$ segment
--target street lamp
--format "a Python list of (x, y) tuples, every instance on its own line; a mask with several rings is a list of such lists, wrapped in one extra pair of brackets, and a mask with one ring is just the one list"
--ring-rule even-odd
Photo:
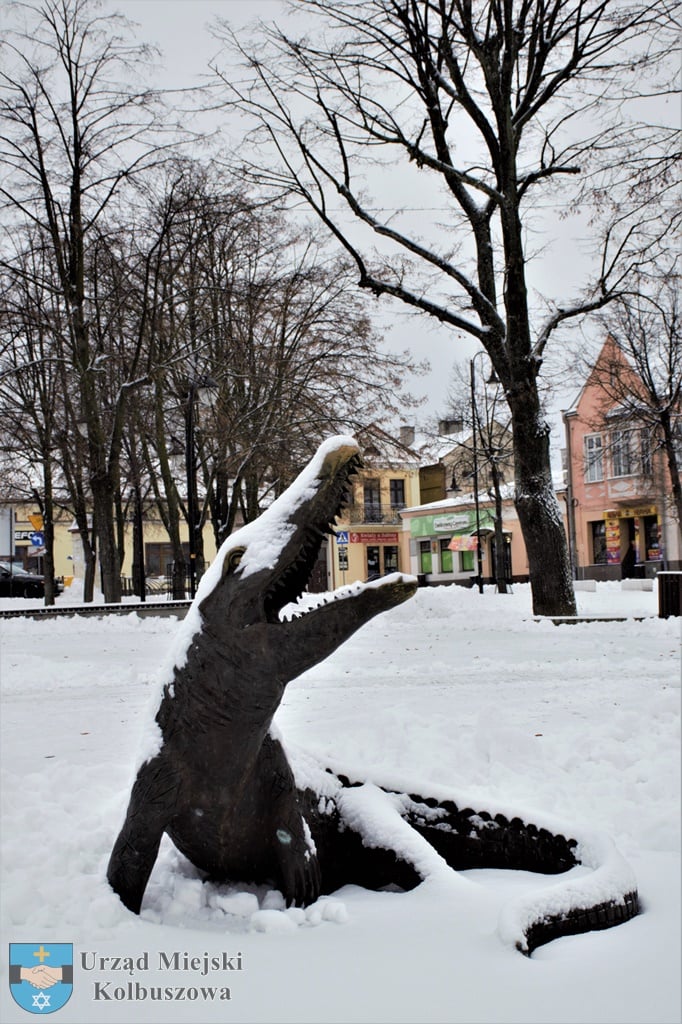
[[(478, 419), (475, 395), (475, 362), (477, 358), (483, 357), (487, 354), (482, 350), (474, 355), (470, 362), (470, 389), (472, 424), (472, 444), (473, 466), (474, 496), (477, 548), (477, 572), (479, 593), (483, 593), (481, 536), (478, 476), (478, 446), (477, 442), (478, 424)], [(494, 384), (499, 383), (493, 367), (486, 384)]]
[(215, 393), (216, 383), (210, 377), (202, 377), (189, 383), (186, 399), (185, 417), (186, 441), (187, 510), (189, 534), (189, 575), (190, 595), (193, 600), (196, 593), (197, 573), (196, 565), (197, 557), (197, 531), (199, 527), (198, 516), (197, 469), (195, 438), (195, 405), (197, 398), (202, 395), (209, 396)]
[(470, 378), (472, 425), (473, 476), (476, 531), (477, 568), (478, 592), (483, 595), (482, 566), (482, 557), (480, 535), (480, 511), (478, 491), (478, 465), (477, 442), (477, 422), (475, 398), (475, 359), (484, 353), (479, 351), (470, 361)]

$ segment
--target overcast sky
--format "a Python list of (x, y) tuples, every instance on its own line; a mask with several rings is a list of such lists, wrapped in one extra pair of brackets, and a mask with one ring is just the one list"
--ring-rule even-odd
[(242, 28), (258, 18), (266, 20), (281, 20), (285, 8), (280, 0), (108, 0), (108, 5), (121, 11), (140, 25), (140, 40), (158, 45), (164, 54), (170, 82), (174, 86), (196, 85), (201, 75), (207, 73), (209, 60), (216, 54), (218, 46), (208, 31), (208, 25), (216, 18), (223, 18), (229, 21), (233, 28)]

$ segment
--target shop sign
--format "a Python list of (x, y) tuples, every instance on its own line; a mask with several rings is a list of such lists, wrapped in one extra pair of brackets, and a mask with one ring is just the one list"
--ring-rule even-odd
[(621, 558), (621, 547), (620, 524), (619, 518), (614, 516), (606, 518), (605, 524), (606, 555), (608, 564), (620, 564)]
[(621, 508), (613, 510), (609, 510), (604, 513), (604, 520), (614, 519), (631, 518), (638, 518), (656, 515), (658, 510), (655, 506), (641, 506)]
[(378, 532), (374, 533), (366, 532), (349, 532), (350, 543), (371, 544), (387, 544), (394, 545), (398, 544), (399, 536), (397, 532)]
[(465, 512), (463, 513), (456, 513), (438, 516), (433, 516), (433, 532), (456, 532), (464, 529), (468, 529), (470, 525), (470, 514)]
[[(474, 509), (453, 513), (444, 513), (437, 515), (427, 515), (410, 518), (410, 532), (412, 537), (427, 537), (435, 534), (470, 533), (476, 528)], [(487, 528), (494, 526), (494, 516), (492, 510), (481, 508), (479, 517), (481, 528)]]

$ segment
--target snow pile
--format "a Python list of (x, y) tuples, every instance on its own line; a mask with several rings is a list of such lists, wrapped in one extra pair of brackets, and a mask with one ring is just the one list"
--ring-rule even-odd
[[(345, 809), (369, 835), (388, 829), (429, 867), (430, 881), (409, 893), (373, 893), (351, 885), (303, 911), (283, 908), (280, 895), (262, 887), (207, 884), (167, 840), (163, 842), (139, 918), (127, 912), (105, 883), (106, 864), (125, 808), (146, 704), (179, 626), (174, 619), (127, 617), (0, 621), (0, 681), (2, 688), (2, 925), (5, 942), (62, 941), (101, 955), (139, 955), (142, 951), (240, 952), (246, 969), (231, 979), (230, 1018), (242, 1022), (399, 1022), (597, 1024), (604, 1022), (675, 1024), (680, 1020), (680, 623), (656, 618), (656, 594), (600, 584), (595, 593), (578, 593), (581, 613), (629, 615), (625, 621), (555, 626), (532, 617), (529, 587), (516, 586), (511, 596), (450, 588), (427, 589), (360, 630), (335, 654), (290, 685), (276, 719), (301, 780), (328, 765), (367, 784), (345, 795)], [(451, 872), (411, 835), (398, 835), (396, 808), (377, 787), (424, 793), (496, 813), (520, 810), (538, 825), (575, 834), (588, 866), (552, 878), (510, 871)], [(644, 910), (633, 922), (610, 930), (566, 938), (540, 948), (529, 961), (506, 944), (551, 899), (560, 907), (571, 887), (593, 886), (610, 893), (618, 873), (633, 869)], [(93, 1002), (93, 979), (77, 970), (73, 997), (59, 1015), (62, 1024), (105, 1021), (225, 1021), (225, 1006)], [(1, 986), (0, 1018), (10, 1023), (26, 1017)], [(162, 983), (190, 984), (192, 976), (181, 972)]]

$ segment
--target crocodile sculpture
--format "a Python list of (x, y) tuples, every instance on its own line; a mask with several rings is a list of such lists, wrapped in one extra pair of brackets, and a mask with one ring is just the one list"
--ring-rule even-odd
[(350, 882), (375, 889), (391, 885), (410, 890), (427, 878), (473, 867), (501, 867), (559, 874), (582, 862), (595, 870), (547, 890), (548, 897), (518, 902), (501, 914), (501, 936), (525, 953), (557, 936), (608, 927), (629, 919), (639, 911), (636, 886), (630, 870), (606, 836), (566, 836), (519, 817), (477, 811), (442, 787), (428, 794), (391, 792), (364, 780), (290, 762), (272, 723), (287, 683), (329, 655), (370, 618), (414, 596), (417, 579), (395, 573), (373, 582), (340, 588), (331, 600), (289, 620), (279, 613), (305, 590), (323, 541), (348, 500), (350, 482), (361, 461), (355, 439), (338, 436), (327, 441), (293, 484), (255, 521), (228, 537), (202, 581), (161, 677), (152, 731), (134, 782), (125, 820), (107, 866), (109, 883), (127, 907), (138, 914), (163, 833), (208, 879), (264, 883), (280, 888), (288, 905), (306, 905)]

